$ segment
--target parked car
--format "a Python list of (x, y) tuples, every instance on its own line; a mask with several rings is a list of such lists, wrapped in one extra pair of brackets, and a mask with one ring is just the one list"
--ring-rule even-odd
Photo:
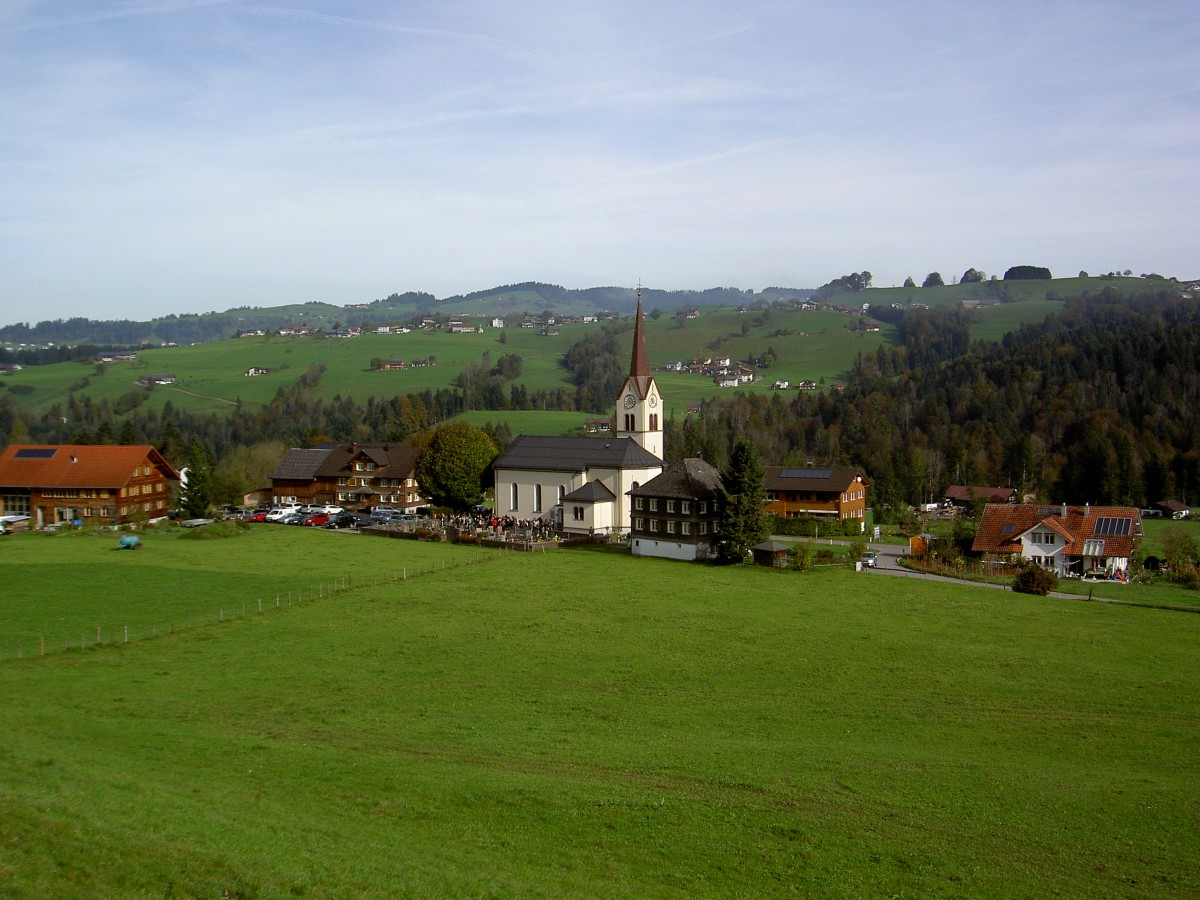
[(331, 517), (325, 513), (318, 513), (304, 517), (302, 525), (313, 527), (322, 527), (328, 523)]
[(248, 522), (263, 522), (267, 520), (268, 510), (257, 510), (248, 517)]
[(302, 524), (306, 516), (299, 512), (289, 512), (277, 521), (283, 524), (290, 525), (298, 525)]
[(877, 555), (875, 551), (871, 550), (867, 550), (863, 552), (862, 563), (864, 566), (873, 568), (877, 567)]
[(355, 515), (351, 513), (342, 513), (331, 517), (324, 527), (328, 529), (353, 528), (357, 528), (360, 523), (360, 519)]

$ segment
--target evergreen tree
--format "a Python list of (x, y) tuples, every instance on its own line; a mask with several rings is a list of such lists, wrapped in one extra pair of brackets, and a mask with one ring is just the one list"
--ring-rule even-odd
[(189, 447), (187, 455), (187, 474), (186, 483), (180, 495), (180, 507), (187, 518), (203, 518), (208, 512), (212, 497), (212, 472), (209, 458), (203, 447), (197, 442), (193, 442)]
[(725, 565), (744, 562), (752, 546), (766, 539), (769, 533), (768, 521), (764, 509), (763, 470), (756, 451), (749, 441), (741, 438), (734, 446), (727, 468), (722, 472), (723, 492), (719, 513), (717, 543), (718, 561)]
[(126, 418), (122, 424), (119, 439), (121, 445), (134, 445), (139, 444), (137, 430), (131, 418)]

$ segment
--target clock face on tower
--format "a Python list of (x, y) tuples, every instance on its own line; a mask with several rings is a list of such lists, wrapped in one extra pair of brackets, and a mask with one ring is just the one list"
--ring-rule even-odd
[(630, 409), (635, 405), (636, 401), (635, 397), (631, 394), (627, 394), (624, 398), (624, 404), (625, 408)]
[(649, 398), (648, 402), (651, 408), (656, 407), (657, 403), (657, 397), (652, 394)]

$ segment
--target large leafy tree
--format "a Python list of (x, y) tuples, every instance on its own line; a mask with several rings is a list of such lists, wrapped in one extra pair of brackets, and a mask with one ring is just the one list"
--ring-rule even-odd
[(723, 494), (719, 511), (717, 545), (718, 560), (724, 564), (742, 563), (752, 546), (766, 539), (769, 533), (768, 521), (764, 509), (763, 471), (757, 452), (749, 441), (741, 438), (734, 446), (727, 468), (722, 472)]
[(418, 483), (435, 505), (462, 510), (481, 502), (491, 464), (497, 454), (497, 447), (485, 432), (466, 423), (459, 422), (439, 428), (417, 460), (415, 473)]

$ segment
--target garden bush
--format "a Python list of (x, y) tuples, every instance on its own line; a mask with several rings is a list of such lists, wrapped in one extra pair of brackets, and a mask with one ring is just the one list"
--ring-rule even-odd
[(1058, 577), (1051, 572), (1036, 565), (1025, 565), (1014, 578), (1012, 584), (1012, 590), (1015, 592), (1045, 596), (1058, 587)]

